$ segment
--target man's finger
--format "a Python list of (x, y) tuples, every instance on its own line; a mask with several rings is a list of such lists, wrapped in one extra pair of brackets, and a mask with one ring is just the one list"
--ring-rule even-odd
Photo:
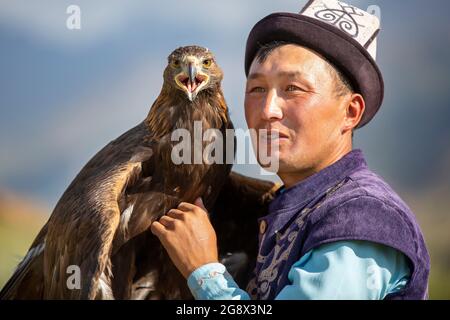
[(159, 238), (167, 232), (166, 228), (162, 224), (157, 221), (155, 221), (151, 224), (150, 228), (152, 233)]
[(165, 215), (159, 219), (159, 223), (163, 225), (164, 227), (169, 228), (173, 228), (175, 221), (175, 219), (169, 216)]
[(200, 209), (206, 213), (207, 213), (206, 207), (205, 209), (202, 199), (201, 201), (201, 198), (197, 198), (195, 201), (195, 204), (187, 203), (188, 202), (183, 202), (179, 204), (178, 209), (184, 211), (191, 211), (196, 212)]
[(185, 212), (177, 209), (172, 209), (168, 211), (166, 215), (172, 218), (177, 219), (183, 219), (185, 215)]
[(198, 207), (195, 205), (190, 203), (184, 202), (182, 202), (178, 205), (178, 209), (184, 211), (193, 211)]

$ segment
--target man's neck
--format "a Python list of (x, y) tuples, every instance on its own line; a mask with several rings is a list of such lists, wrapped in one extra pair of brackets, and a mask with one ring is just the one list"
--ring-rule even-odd
[(352, 144), (341, 148), (337, 148), (335, 152), (331, 153), (328, 157), (314, 166), (310, 168), (303, 170), (295, 172), (289, 172), (285, 174), (281, 173), (278, 174), (280, 178), (283, 182), (285, 188), (289, 188), (297, 184), (311, 176), (330, 166), (341, 159), (350, 152), (351, 152), (353, 148)]

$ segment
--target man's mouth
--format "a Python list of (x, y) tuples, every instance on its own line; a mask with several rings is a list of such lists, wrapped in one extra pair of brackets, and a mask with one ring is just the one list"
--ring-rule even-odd
[(285, 134), (277, 130), (269, 130), (263, 129), (263, 130), (260, 135), (262, 138), (268, 141), (276, 141), (288, 139), (288, 136)]

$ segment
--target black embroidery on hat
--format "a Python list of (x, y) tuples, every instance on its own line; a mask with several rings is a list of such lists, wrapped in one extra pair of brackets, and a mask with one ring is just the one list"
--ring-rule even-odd
[(363, 12), (357, 12), (355, 7), (341, 3), (338, 4), (342, 9), (329, 8), (324, 4), (325, 9), (317, 11), (314, 15), (319, 19), (330, 24), (334, 25), (354, 38), (358, 37), (359, 31), (359, 27), (364, 27), (364, 26), (356, 22), (353, 16), (364, 16)]
[(299, 13), (302, 14), (307, 10), (305, 9), (308, 9), (315, 0), (309, 0), (307, 3)]
[(367, 49), (373, 41), (374, 41), (378, 34), (380, 30), (381, 29), (377, 29), (374, 33), (369, 39), (364, 46), (365, 49)]

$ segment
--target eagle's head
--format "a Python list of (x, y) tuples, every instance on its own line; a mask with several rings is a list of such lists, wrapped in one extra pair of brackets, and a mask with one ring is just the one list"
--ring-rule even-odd
[(164, 78), (166, 85), (170, 85), (174, 89), (182, 91), (190, 101), (194, 100), (200, 92), (216, 88), (220, 83), (223, 77), (222, 71), (215, 61), (214, 56), (207, 48), (196, 46), (185, 46), (175, 50), (168, 56), (168, 64), (164, 72)]

